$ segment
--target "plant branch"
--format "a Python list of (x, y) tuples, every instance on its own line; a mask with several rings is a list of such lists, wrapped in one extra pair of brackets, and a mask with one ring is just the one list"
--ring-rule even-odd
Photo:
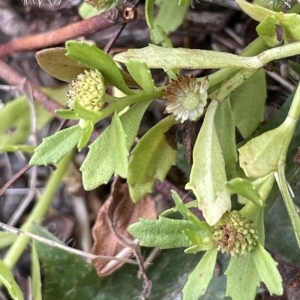
[(28, 164), (25, 166), (9, 179), (6, 183), (0, 190), (0, 196), (2, 196), (9, 187), (10, 186), (22, 175), (32, 167), (32, 166)]
[(13, 53), (43, 48), (65, 42), (67, 40), (80, 36), (93, 33), (113, 26), (123, 24), (134, 20), (137, 16), (136, 9), (132, 6), (119, 6), (121, 7), (116, 7), (92, 18), (75, 23), (56, 30), (41, 34), (27, 36), (14, 39), (6, 43), (0, 45), (0, 57), (3, 57)]
[(19, 90), (26, 94), (26, 96), (30, 99), (32, 98), (38, 103), (45, 109), (54, 115), (58, 118), (61, 119), (58, 115), (55, 115), (54, 111), (58, 109), (62, 108), (62, 105), (57, 102), (42, 92), (39, 87), (31, 82), (25, 77), (22, 76), (8, 65), (4, 61), (0, 60), (0, 79), (12, 85), (17, 86)]
[(98, 122), (108, 116), (112, 114), (116, 111), (117, 112), (119, 112), (126, 107), (135, 103), (139, 101), (145, 101), (162, 97), (163, 95), (162, 89), (159, 89), (153, 93), (149, 94), (146, 93), (142, 91), (143, 92), (139, 92), (136, 94), (127, 96), (119, 99), (119, 101), (112, 104), (102, 110), (98, 113), (95, 113), (96, 118), (93, 120), (94, 124)]

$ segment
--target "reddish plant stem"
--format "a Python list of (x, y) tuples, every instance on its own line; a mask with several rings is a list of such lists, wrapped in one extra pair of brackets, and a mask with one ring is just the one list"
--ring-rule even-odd
[[(26, 94), (28, 98), (32, 98), (40, 104), (41, 106), (54, 115), (55, 115), (54, 110), (62, 108), (62, 105), (58, 103), (54, 100), (42, 92), (39, 87), (32, 83), (27, 79), (14, 70), (4, 62), (5, 61), (0, 60), (0, 78), (4, 81), (11, 85), (15, 85), (20, 90)], [(56, 117), (60, 118), (59, 116)]]
[(0, 45), (0, 58), (10, 54), (18, 52), (27, 51), (35, 49), (39, 49), (54, 45), (56, 45), (76, 37), (92, 33), (112, 26), (126, 23), (132, 21), (136, 18), (136, 11), (134, 7), (126, 6), (119, 7), (116, 7), (92, 18), (75, 23), (56, 30), (51, 31), (46, 33), (22, 37), (14, 39), (6, 43)]

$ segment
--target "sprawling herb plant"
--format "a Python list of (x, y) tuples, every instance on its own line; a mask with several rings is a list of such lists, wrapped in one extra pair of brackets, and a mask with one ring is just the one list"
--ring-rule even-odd
[[(266, 91), (264, 67), (272, 61), (300, 54), (300, 16), (295, 13), (286, 14), (281, 12), (282, 1), (275, 1), (272, 10), (241, 0), (235, 0), (244, 12), (259, 23), (257, 30), (259, 37), (245, 48), (240, 55), (203, 50), (174, 48), (166, 35), (181, 24), (190, 1), (158, 1), (160, 8), (158, 15), (154, 18), (153, 13), (154, 0), (146, 0), (146, 20), (150, 30), (153, 43), (143, 49), (131, 49), (112, 58), (94, 45), (77, 41), (67, 41), (64, 49), (57, 48), (40, 51), (36, 56), (41, 67), (55, 77), (71, 83), (68, 93), (68, 108), (56, 111), (60, 116), (67, 119), (79, 120), (77, 124), (46, 138), (35, 150), (30, 165), (56, 164), (76, 147), (80, 151), (87, 145), (96, 123), (109, 116), (113, 115), (111, 123), (89, 146), (89, 151), (81, 167), (83, 185), (86, 190), (95, 189), (117, 175), (127, 179), (132, 200), (137, 202), (147, 193), (152, 192), (156, 181), (164, 180), (171, 166), (176, 164), (177, 150), (166, 138), (166, 132), (175, 125), (186, 120), (196, 121), (203, 117), (203, 122), (193, 150), (193, 162), (186, 190), (193, 192), (196, 200), (185, 205), (176, 192), (172, 192), (176, 207), (163, 213), (158, 220), (142, 219), (128, 228), (129, 232), (140, 241), (140, 246), (170, 248), (185, 247), (185, 254), (205, 252), (195, 269), (191, 271), (183, 290), (183, 299), (192, 300), (204, 295), (213, 276), (218, 251), (230, 256), (230, 261), (225, 273), (227, 277), (226, 295), (235, 300), (251, 300), (255, 298), (257, 287), (263, 282), (271, 294), (279, 295), (283, 293), (282, 278), (277, 268), (277, 264), (265, 249), (265, 209), (274, 184), (278, 186), (292, 225), (298, 246), (300, 246), (300, 222), (286, 177), (287, 153), (296, 128), (300, 112), (300, 87), (296, 90), (285, 118), (276, 128), (253, 135), (257, 127), (263, 119)], [(150, 103), (158, 97), (165, 101), (168, 115), (153, 127), (133, 146), (142, 118)], [(220, 69), (208, 77), (196, 78), (179, 75), (180, 69)], [(157, 86), (152, 77), (150, 69), (163, 69), (171, 82), (165, 86)], [(114, 87), (123, 93), (122, 97), (109, 96), (105, 91), (106, 86)], [(238, 195), (238, 201), (244, 206), (238, 211), (232, 209), (232, 195)], [(197, 207), (203, 212), (204, 220), (200, 219), (190, 211), (190, 207)], [(245, 141), (237, 146), (235, 140), (236, 127)], [(282, 41), (279, 45), (276, 29), (279, 25), (283, 31)], [(173, 212), (179, 212), (184, 219), (168, 218)], [(63, 69), (53, 61), (53, 56), (64, 65)], [(126, 64), (127, 73), (119, 68), (119, 63)], [(168, 14), (177, 18), (163, 18)], [(112, 1), (107, 7), (116, 3)]]

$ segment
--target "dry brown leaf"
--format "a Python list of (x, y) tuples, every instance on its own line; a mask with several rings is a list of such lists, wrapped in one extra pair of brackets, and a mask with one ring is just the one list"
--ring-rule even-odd
[[(111, 195), (105, 203), (100, 209), (98, 213), (97, 219), (93, 228), (94, 245), (93, 250), (93, 254), (98, 255), (103, 255), (114, 256), (124, 249), (124, 244), (117, 236), (112, 228), (111, 222), (114, 222), (113, 227), (117, 230), (119, 235), (124, 239), (128, 239), (133, 240), (133, 238), (127, 231), (127, 227), (131, 224), (137, 222), (141, 218), (150, 218), (155, 219), (157, 216), (155, 205), (155, 203), (150, 195), (147, 195), (137, 203), (133, 203), (130, 197), (128, 187), (126, 183), (122, 183), (122, 179), (118, 178), (114, 183)], [(109, 275), (114, 271), (122, 266), (124, 262), (114, 261), (115, 266), (108, 270), (104, 269), (107, 263), (107, 262), (100, 260), (96, 260), (93, 262), (100, 277), (104, 277)], [(113, 218), (108, 216), (108, 211), (113, 212)], [(128, 257), (133, 253), (130, 251), (124, 258)]]

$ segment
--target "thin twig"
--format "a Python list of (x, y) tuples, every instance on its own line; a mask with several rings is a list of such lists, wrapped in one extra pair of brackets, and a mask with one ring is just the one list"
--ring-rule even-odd
[(295, 90), (295, 86), (294, 85), (290, 83), (282, 77), (277, 73), (275, 72), (266, 71), (267, 74), (282, 85), (291, 91), (291, 92)]
[(0, 223), (0, 229), (2, 229), (9, 232), (14, 233), (18, 235), (22, 235), (26, 236), (35, 240), (51, 246), (57, 248), (61, 249), (70, 253), (71, 253), (87, 258), (95, 260), (95, 259), (104, 260), (116, 260), (124, 262), (132, 263), (133, 264), (138, 264), (135, 260), (120, 258), (112, 256), (95, 255), (90, 253), (85, 252), (77, 249), (71, 248), (61, 243), (53, 241), (31, 233), (14, 227), (8, 225), (1, 222)]
[[(116, 225), (117, 221), (116, 219), (118, 215), (118, 211), (121, 207), (122, 201), (121, 201), (117, 204), (116, 208), (114, 205), (109, 205), (107, 213), (107, 217), (110, 224), (112, 230), (120, 242), (124, 245), (132, 249), (132, 251), (135, 256), (138, 263), (139, 268), (141, 276), (143, 277), (143, 290), (142, 294), (140, 298), (142, 300), (146, 299), (150, 294), (152, 286), (152, 284), (151, 280), (147, 277), (146, 273), (145, 264), (143, 257), (141, 253), (140, 246), (135, 243), (135, 242), (124, 236), (122, 236), (118, 229)], [(118, 179), (116, 179), (114, 183), (115, 186)], [(115, 187), (112, 188), (115, 189)]]
[(112, 48), (116, 41), (119, 37), (124, 29), (126, 25), (127, 24), (122, 24), (122, 25), (118, 27), (116, 31), (115, 30), (114, 34), (106, 45), (103, 51), (109, 53), (111, 49)]
[(0, 196), (2, 196), (11, 184), (12, 184), (23, 174), (32, 167), (32, 166), (28, 164), (25, 166), (9, 179), (6, 183), (0, 190)]
[(92, 18), (75, 23), (56, 30), (41, 34), (27, 36), (14, 39), (6, 43), (0, 45), (0, 57), (4, 57), (10, 54), (37, 49), (39, 49), (59, 44), (76, 37), (93, 33), (113, 26), (118, 25), (132, 21), (136, 18), (136, 11), (134, 7), (128, 6), (119, 6), (121, 7), (116, 7)]
[[(121, 34), (125, 27), (127, 23), (127, 22), (117, 28), (113, 35), (110, 39), (106, 45), (104, 49), (104, 53), (105, 52), (109, 53), (115, 43)], [(139, 4), (140, 0), (135, 0), (133, 3), (133, 7), (136, 8), (137, 8), (138, 4)], [(124, 11), (126, 12), (126, 7)]]

